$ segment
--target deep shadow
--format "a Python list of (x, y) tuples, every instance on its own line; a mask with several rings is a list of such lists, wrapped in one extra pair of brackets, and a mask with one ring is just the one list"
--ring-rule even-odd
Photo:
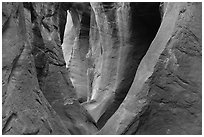
[(160, 3), (156, 3), (150, 2), (151, 3), (143, 2), (136, 3), (130, 3), (131, 25), (130, 23), (131, 36), (129, 41), (134, 47), (132, 51), (128, 54), (128, 59), (127, 61), (132, 65), (130, 65), (124, 69), (129, 70), (125, 72), (125, 78), (123, 82), (119, 88), (117, 89), (114, 101), (107, 109), (105, 113), (101, 116), (97, 123), (98, 128), (102, 128), (108, 120), (116, 111), (125, 98), (131, 86), (134, 79), (135, 74), (140, 62), (146, 53), (158, 30), (161, 22), (161, 15), (159, 9), (159, 7)]

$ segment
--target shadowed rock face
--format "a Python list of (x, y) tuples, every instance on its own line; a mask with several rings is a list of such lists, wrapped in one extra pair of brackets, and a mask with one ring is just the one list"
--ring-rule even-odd
[[(100, 118), (98, 122), (99, 127), (102, 127), (108, 119), (117, 109), (122, 102), (126, 95), (132, 83), (138, 66), (142, 58), (145, 54), (151, 42), (156, 34), (158, 28), (160, 24), (160, 14), (158, 8), (160, 3), (123, 3), (120, 8), (116, 12), (116, 21), (111, 21), (116, 24), (117, 34), (116, 36), (113, 28), (112, 36), (115, 40), (112, 48), (114, 51), (117, 46), (115, 53), (116, 57), (109, 59), (114, 61), (114, 58), (117, 63), (115, 67), (116, 71), (115, 75), (116, 79), (108, 81), (111, 83), (115, 81), (114, 88), (106, 91), (111, 93), (112, 89), (114, 94), (114, 99), (112, 103), (108, 105), (108, 107), (104, 114)], [(111, 69), (105, 70), (112, 74), (114, 69), (113, 67), (113, 63), (109, 63)], [(107, 12), (107, 17), (111, 18), (111, 14)], [(154, 21), (151, 20), (154, 19)], [(103, 80), (106, 81), (108, 80)]]
[[(37, 79), (42, 79), (41, 87), (44, 94), (46, 98), (51, 105), (61, 118), (64, 123), (71, 134), (91, 134), (96, 133), (97, 129), (88, 113), (80, 105), (74, 89), (70, 80), (68, 71), (65, 67), (65, 63), (61, 47), (59, 31), (58, 27), (60, 23), (59, 17), (59, 13), (62, 14), (64, 13), (59, 11), (60, 3), (33, 3), (33, 6), (36, 13), (36, 19), (42, 19), (38, 26), (41, 34), (45, 49), (44, 51), (47, 61), (43, 64), (47, 67), (47, 71), (43, 71), (44, 73), (39, 74), (41, 77)], [(43, 62), (40, 59), (39, 62)]]
[(33, 57), (31, 53), (31, 46), (26, 31), (26, 26), (23, 5), (22, 3), (3, 3), (3, 19), (2, 48), (2, 56), (3, 60), (2, 69), (3, 92), (2, 105), (2, 134), (26, 134), (30, 135), (35, 134), (70, 134), (70, 133), (62, 122), (60, 118), (53, 109), (47, 101), (44, 96), (39, 86)]
[(2, 8), (2, 134), (9, 134), (122, 134), (135, 134), (139, 135), (150, 134), (201, 134), (201, 127), (202, 111), (201, 107), (202, 97), (201, 89), (202, 79), (202, 47), (201, 3), (157, 3), (129, 2), (71, 3), (67, 2), (59, 3), (55, 2), (43, 3), (23, 2), (25, 3), (3, 3)]
[[(65, 66), (65, 62), (63, 58), (63, 54), (61, 48), (60, 35), (58, 27), (60, 23), (59, 16), (60, 11), (57, 8), (61, 5), (58, 3), (24, 3), (25, 9), (22, 7), (23, 3), (4, 3), (8, 8), (3, 9), (4, 17), (3, 42), (3, 53), (4, 51), (3, 60), (4, 60), (3, 67), (3, 81), (5, 81), (5, 85), (3, 88), (3, 134), (91, 134), (95, 133), (97, 129), (88, 113), (79, 104), (75, 91), (69, 78), (69, 74)], [(9, 54), (9, 52), (15, 52), (15, 54)], [(9, 39), (13, 36), (13, 40)]]
[[(83, 105), (90, 113), (94, 119), (97, 123), (100, 129), (105, 123), (117, 109), (125, 97), (129, 89), (134, 78), (135, 73), (140, 62), (140, 61), (145, 54), (148, 48), (156, 33), (161, 21), (160, 16), (159, 7), (159, 3), (91, 3), (91, 12), (90, 35), (90, 48), (88, 54), (92, 56), (88, 58), (92, 61), (88, 69), (92, 68), (94, 71), (94, 78), (87, 78), (89, 79), (93, 79), (92, 85), (89, 92), (90, 96), (88, 102), (84, 103)], [(156, 19), (153, 22), (152, 19)]]

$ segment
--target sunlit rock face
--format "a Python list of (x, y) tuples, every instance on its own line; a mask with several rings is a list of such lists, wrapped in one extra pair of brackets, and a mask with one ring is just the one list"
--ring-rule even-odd
[[(70, 73), (71, 79), (72, 82), (76, 90), (78, 98), (82, 100), (80, 101), (86, 101), (87, 95), (87, 79), (86, 72), (87, 68), (86, 63), (87, 65), (85, 56), (87, 52), (88, 48), (88, 43), (82, 43), (82, 45), (80, 45), (80, 41), (81, 41), (79, 37), (80, 31), (80, 22), (79, 18), (75, 17), (78, 15), (73, 15), (75, 20), (78, 21), (78, 27), (77, 25), (73, 25), (72, 17), (70, 13), (68, 12), (67, 24), (66, 25), (64, 41), (62, 46), (63, 48), (65, 58), (67, 62), (67, 67)], [(84, 48), (82, 47), (86, 47), (85, 51), (86, 53), (84, 54), (80, 54), (83, 52), (80, 52), (80, 48)]]
[[(88, 53), (89, 45), (89, 30), (90, 22), (89, 7), (88, 9), (89, 4), (87, 3), (81, 3), (83, 4), (77, 3), (78, 4), (73, 3), (71, 9), (67, 11), (67, 21), (65, 29), (64, 39), (63, 41), (62, 48), (64, 52), (64, 56), (66, 61), (67, 67), (70, 73), (70, 77), (74, 87), (75, 87), (78, 99), (81, 102), (87, 101), (87, 91), (88, 89), (87, 84), (88, 86), (87, 79), (87, 74), (88, 62), (86, 58), (86, 54)], [(83, 6), (85, 6), (84, 10)]]
[(100, 130), (99, 134), (201, 134), (201, 81), (201, 66), (202, 62), (201, 45), (201, 3), (167, 3), (161, 25), (156, 36), (146, 54), (139, 65), (134, 81), (125, 99), (118, 109), (107, 122), (104, 127)]

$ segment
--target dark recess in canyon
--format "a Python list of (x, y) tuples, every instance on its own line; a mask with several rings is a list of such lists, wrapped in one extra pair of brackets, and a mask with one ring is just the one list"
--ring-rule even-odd
[(122, 135), (155, 135), (202, 134), (202, 18), (202, 3), (196, 2), (183, 2), (179, 3), (173, 2), (22, 2), (2, 2), (2, 134), (9, 135), (57, 135), (61, 134), (66, 135), (109, 135), (113, 134)]
[[(137, 67), (148, 49), (157, 32), (161, 22), (161, 16), (159, 11), (159, 7), (160, 3), (145, 3), (140, 2), (142, 3), (130, 3), (130, 28), (131, 38), (130, 36), (129, 41), (133, 46), (132, 50), (129, 54), (127, 58), (129, 59), (133, 58), (133, 61), (129, 62), (133, 64), (127, 68), (126, 69), (130, 71), (126, 71), (124, 75), (126, 76), (124, 80), (123, 81), (124, 84), (121, 83), (121, 85), (117, 90), (115, 94), (115, 98), (113, 103), (112, 104), (108, 106), (107, 110), (100, 118), (97, 123), (98, 127), (101, 128), (105, 125), (106, 122), (112, 115), (117, 109), (124, 99), (134, 79), (135, 74), (137, 69)], [(109, 2), (105, 7), (109, 6), (110, 4)]]

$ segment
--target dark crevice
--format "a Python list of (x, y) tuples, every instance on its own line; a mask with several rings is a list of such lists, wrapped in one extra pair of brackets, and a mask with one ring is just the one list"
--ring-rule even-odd
[(102, 2), (102, 5), (105, 12), (107, 12), (113, 9), (114, 9), (116, 3), (114, 2)]
[[(125, 72), (126, 77), (123, 82), (124, 84), (119, 87), (118, 88), (115, 95), (114, 102), (111, 104), (109, 106), (105, 113), (101, 116), (97, 123), (99, 129), (103, 127), (107, 121), (114, 113), (118, 108), (123, 101), (127, 94), (134, 79), (135, 74), (138, 66), (143, 57), (146, 53), (149, 47), (157, 32), (161, 22), (161, 14), (160, 3), (145, 3), (142, 2), (138, 3), (130, 3), (130, 19), (131, 17), (130, 26), (130, 30), (131, 36), (129, 41), (134, 47), (132, 51), (128, 55), (133, 65), (126, 69), (131, 71)], [(63, 43), (65, 29), (67, 17), (67, 10), (69, 10), (73, 19), (73, 23), (76, 27), (79, 22), (75, 19), (81, 16), (82, 18), (80, 24), (79, 40), (85, 39), (89, 39), (90, 27), (90, 10), (88, 7), (91, 5), (76, 3), (59, 3), (59, 31), (60, 35), (61, 43)], [(108, 16), (115, 17), (113, 9), (117, 7), (115, 3), (109, 2), (103, 2), (102, 4), (105, 11)], [(40, 76), (43, 76), (43, 71), (45, 66), (41, 68), (38, 67), (37, 71)], [(39, 28), (34, 28), (35, 33), (38, 37), (42, 37), (41, 34), (38, 34), (39, 31), (35, 30)], [(86, 49), (84, 42), (81, 48), (82, 51), (87, 49), (87, 54), (89, 46)], [(80, 104), (85, 101), (79, 98)], [(45, 51), (43, 44), (40, 48)], [(114, 37), (118, 32), (113, 32)], [(115, 19), (109, 18), (110, 22)], [(31, 15), (35, 16), (35, 12)], [(103, 50), (101, 50), (101, 54), (103, 54)], [(31, 16), (34, 20), (36, 18)], [(43, 59), (45, 55), (42, 54)], [(55, 63), (54, 63), (54, 65), (60, 65)], [(46, 27), (45, 24), (42, 25)], [(86, 11), (83, 10), (86, 9)], [(64, 65), (66, 64), (61, 64)]]
[(159, 9), (160, 3), (152, 3), (154, 2), (146, 3), (140, 2), (138, 3), (130, 3), (130, 12), (131, 18), (130, 29), (131, 34), (130, 41), (133, 46), (134, 44), (134, 48), (130, 51), (128, 59), (133, 65), (126, 68), (126, 70), (130, 70), (126, 72), (125, 73), (125, 77), (123, 81), (118, 88), (115, 95), (114, 102), (108, 106), (107, 110), (106, 111), (100, 118), (97, 123), (98, 128), (102, 128), (110, 117), (111, 117), (118, 108), (125, 98), (130, 88), (135, 76), (137, 68), (138, 67), (140, 62), (146, 53), (151, 43), (156, 35), (158, 30), (160, 26), (161, 20), (160, 7)]
[(37, 129), (36, 131), (25, 133), (22, 134), (24, 135), (37, 135), (40, 131), (40, 129)]
[(82, 14), (81, 26), (81, 30), (79, 35), (79, 39), (84, 38), (82, 37), (89, 38), (90, 23), (90, 15), (85, 13)]
[(33, 23), (32, 31), (33, 37), (31, 41), (32, 49), (32, 54), (34, 57), (35, 66), (37, 74), (38, 84), (39, 82), (40, 88), (41, 88), (43, 84), (43, 80), (46, 75), (47, 75), (48, 63), (48, 58), (46, 54), (46, 49), (43, 38), (41, 34), (41, 22), (43, 26), (44, 24), (42, 23), (41, 16), (40, 18), (33, 7), (33, 5), (31, 2), (30, 6), (31, 20), (32, 25)]
[[(9, 24), (10, 18), (12, 14), (8, 17), (6, 17), (7, 19), (6, 20), (2, 25), (2, 35), (5, 31), (5, 29), (6, 31), (9, 26)], [(3, 15), (2, 14), (2, 16), (3, 16)]]
[(64, 33), (67, 17), (67, 13), (66, 4), (64, 3), (60, 3), (59, 5), (59, 9), (58, 13), (59, 11), (58, 17), (59, 15), (59, 30), (61, 43), (62, 45), (64, 37)]
[(24, 46), (20, 49), (20, 53), (14, 58), (12, 63), (11, 66), (12, 66), (11, 71), (9, 75), (7, 83), (9, 83), (13, 75), (14, 70), (17, 66), (18, 65), (18, 61), (23, 51), (25, 46), (23, 45)]
[(42, 102), (38, 99), (34, 99), (41, 105), (42, 105)]
[(47, 129), (48, 129), (50, 134), (53, 132), (52, 128), (50, 126), (49, 121), (48, 123), (47, 119), (41, 119), (41, 120)]
[(6, 130), (11, 122), (12, 120), (17, 118), (17, 113), (12, 112), (8, 117), (8, 118), (3, 119), (3, 121), (6, 121), (5, 124), (2, 125), (2, 134), (4, 134), (10, 130), (12, 128), (10, 128), (7, 130)]

